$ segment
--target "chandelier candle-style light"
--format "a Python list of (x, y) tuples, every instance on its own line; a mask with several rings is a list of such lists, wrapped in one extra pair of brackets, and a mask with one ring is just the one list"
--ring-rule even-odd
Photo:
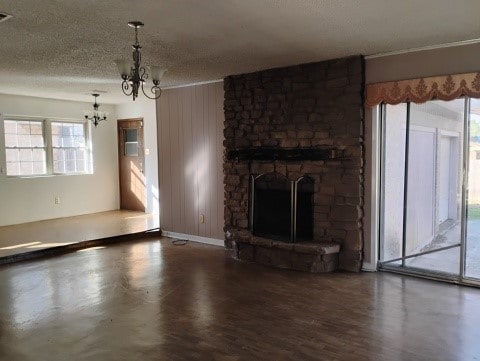
[[(133, 65), (130, 61), (120, 60), (115, 61), (116, 64), (123, 80), (122, 85), (122, 89), (125, 95), (129, 96), (132, 95), (134, 101), (138, 96), (140, 87), (145, 96), (150, 99), (158, 99), (161, 94), (161, 90), (159, 86), (161, 80), (166, 70), (158, 66), (150, 66), (149, 69), (150, 76), (147, 72), (145, 67), (141, 65), (141, 47), (138, 40), (138, 29), (145, 25), (139, 21), (132, 21), (127, 24), (135, 29), (135, 42), (132, 46), (133, 50)], [(149, 96), (144, 89), (144, 85), (149, 77), (151, 77), (153, 84), (150, 91), (154, 96)]]
[(97, 98), (100, 94), (95, 93), (91, 95), (95, 97), (95, 101), (93, 105), (93, 111), (86, 111), (84, 112), (85, 116), (85, 119), (92, 121), (95, 127), (99, 124), (100, 121), (103, 121), (107, 119), (107, 117), (108, 113), (104, 112), (101, 112), (98, 110), (100, 105), (97, 102)]

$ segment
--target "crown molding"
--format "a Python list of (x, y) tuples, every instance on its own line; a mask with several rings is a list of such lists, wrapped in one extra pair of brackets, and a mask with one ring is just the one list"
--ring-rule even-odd
[(454, 42), (428, 46), (399, 50), (388, 52), (374, 54), (366, 56), (365, 55), (365, 59), (372, 59), (385, 57), (410, 53), (424, 51), (453, 47), (469, 45), (476, 44), (480, 43), (480, 38), (476, 38), (478, 39), (474, 39)]

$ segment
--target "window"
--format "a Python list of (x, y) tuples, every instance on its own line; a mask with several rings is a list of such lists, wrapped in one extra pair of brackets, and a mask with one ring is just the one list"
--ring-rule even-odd
[(41, 175), (46, 174), (47, 169), (46, 164), (46, 150), (43, 131), (43, 123), (39, 121), (21, 120), (23, 121), (9, 120), (5, 120), (4, 126), (5, 130), (6, 163), (7, 175), (20, 176)]
[(476, 160), (480, 160), (480, 150), (476, 150)]
[(85, 173), (87, 169), (86, 135), (84, 123), (51, 122), (53, 160), (53, 173), (65, 174), (72, 173)]
[(124, 142), (125, 146), (124, 155), (127, 156), (138, 156), (138, 130), (136, 129), (124, 129)]
[(38, 120), (18, 120), (7, 119), (4, 120), (7, 176), (29, 176), (59, 174), (75, 174), (90, 173), (91, 153), (88, 144), (88, 130), (86, 122), (77, 122)]

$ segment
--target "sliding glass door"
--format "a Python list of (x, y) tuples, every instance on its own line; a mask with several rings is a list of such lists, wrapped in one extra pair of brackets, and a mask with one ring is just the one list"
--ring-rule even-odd
[(466, 151), (468, 158), (466, 203), (465, 241), (466, 245), (465, 250), (465, 275), (467, 278), (480, 279), (480, 99), (470, 99), (470, 109), (468, 121), (469, 134), (468, 139), (468, 147), (466, 147)]
[(380, 263), (381, 268), (403, 272), (416, 273), (461, 281), (466, 277), (480, 280), (480, 101), (462, 98), (450, 101), (433, 100), (422, 104), (405, 103), (397, 105), (382, 105), (382, 137)]

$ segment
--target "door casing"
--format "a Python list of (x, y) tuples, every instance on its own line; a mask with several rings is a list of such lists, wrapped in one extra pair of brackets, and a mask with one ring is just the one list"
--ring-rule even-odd
[[(145, 212), (146, 206), (146, 185), (144, 173), (145, 158), (143, 126), (143, 118), (135, 118), (131, 119), (120, 119), (117, 121), (118, 137), (118, 150), (119, 172), (120, 205), (120, 209), (131, 210)], [(138, 156), (132, 156), (126, 155), (125, 148), (125, 134), (126, 130), (133, 130), (137, 129), (137, 142)]]

